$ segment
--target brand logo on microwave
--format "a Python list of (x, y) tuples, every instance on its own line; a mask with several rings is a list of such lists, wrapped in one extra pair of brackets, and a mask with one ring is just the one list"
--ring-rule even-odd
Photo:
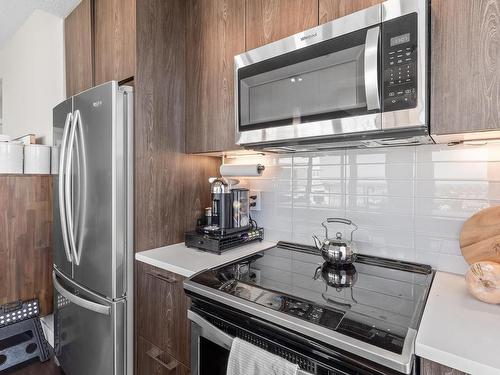
[(313, 33), (315, 34), (305, 35), (300, 38), (301, 42), (302, 41), (312, 38), (316, 37), (317, 35), (317, 33)]

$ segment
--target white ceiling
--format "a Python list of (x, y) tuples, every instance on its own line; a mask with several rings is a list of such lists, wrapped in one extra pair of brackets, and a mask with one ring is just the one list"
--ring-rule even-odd
[(81, 0), (0, 0), (0, 50), (5, 43), (17, 30), (32, 13), (34, 10), (39, 9), (58, 16), (62, 18), (66, 17), (76, 6)]

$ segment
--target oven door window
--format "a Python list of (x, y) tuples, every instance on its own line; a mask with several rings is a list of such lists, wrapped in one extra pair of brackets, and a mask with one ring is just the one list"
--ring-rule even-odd
[[(379, 26), (358, 31), (293, 51), (267, 60), (238, 69), (239, 95), (239, 127), (240, 131), (319, 121), (380, 112), (378, 83), (379, 79), (378, 64)], [(375, 45), (371, 48), (368, 44), (371, 39)]]
[(199, 375), (225, 375), (227, 370), (227, 366), (229, 357), (229, 351), (222, 347), (203, 337), (199, 337)]

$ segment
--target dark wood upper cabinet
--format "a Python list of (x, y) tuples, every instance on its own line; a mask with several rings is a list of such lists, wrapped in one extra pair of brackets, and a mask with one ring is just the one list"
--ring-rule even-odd
[(245, 19), (246, 37), (246, 50), (250, 50), (316, 26), (318, 25), (318, 0), (246, 0), (246, 15)]
[(496, 0), (433, 0), (431, 4), (431, 42), (432, 46), (431, 63), (431, 133), (440, 135), (483, 131), (500, 129), (500, 2)]
[(67, 98), (93, 86), (93, 55), (92, 40), (93, 36), (92, 29), (92, 0), (83, 0), (64, 21), (65, 45), (66, 92)]
[(186, 152), (192, 153), (201, 152), (212, 152), (237, 149), (234, 130), (235, 125), (234, 110), (234, 56), (245, 51), (245, 8), (244, 0), (187, 0), (187, 8), (186, 91)]
[(344, 16), (364, 9), (380, 3), (384, 0), (319, 0), (319, 23), (322, 24)]
[(112, 80), (122, 81), (133, 77), (135, 73), (135, 61), (136, 15), (135, 0), (94, 0), (95, 36), (95, 85), (99, 84)]

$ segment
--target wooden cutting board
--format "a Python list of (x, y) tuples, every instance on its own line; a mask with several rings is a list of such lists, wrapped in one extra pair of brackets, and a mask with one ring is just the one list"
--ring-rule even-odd
[(460, 236), (460, 245), (463, 257), (470, 264), (482, 261), (491, 261), (500, 263), (500, 206), (495, 206), (480, 211), (472, 216), (463, 225)]

